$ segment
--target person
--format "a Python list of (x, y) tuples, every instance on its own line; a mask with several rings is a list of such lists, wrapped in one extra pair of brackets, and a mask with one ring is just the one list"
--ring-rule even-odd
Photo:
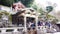
[(35, 23), (33, 22), (29, 22), (28, 28), (30, 28), (34, 29), (35, 27)]
[(49, 27), (51, 26), (50, 22), (46, 22), (45, 25)]
[(43, 25), (42, 22), (38, 21), (38, 26), (42, 26)]
[(34, 30), (35, 26), (35, 23), (31, 23), (31, 26)]

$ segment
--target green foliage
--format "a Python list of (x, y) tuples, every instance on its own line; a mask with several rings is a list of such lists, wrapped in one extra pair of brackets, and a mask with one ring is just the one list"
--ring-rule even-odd
[(15, 2), (21, 1), (26, 7), (30, 7), (33, 3), (34, 0), (15, 0)]
[(53, 16), (48, 14), (48, 18), (52, 17), (50, 18), (56, 18)]
[(10, 6), (15, 2), (21, 1), (26, 7), (30, 7), (33, 3), (34, 0), (0, 0), (0, 4), (6, 6)]
[(53, 6), (47, 6), (46, 9), (48, 12), (48, 13), (52, 11), (53, 10)]
[(12, 15), (10, 13), (9, 17), (9, 21), (13, 22), (12, 21)]
[(26, 0), (24, 4), (25, 5), (28, 7), (32, 6), (31, 5), (31, 3), (32, 5), (34, 0)]
[(44, 14), (44, 10), (41, 8), (35, 3), (31, 6), (31, 7), (37, 11), (39, 14), (40, 12), (40, 16), (38, 17), (42, 17)]
[(35, 3), (31, 6), (31, 7), (40, 13), (44, 12), (45, 11), (41, 8)]
[(39, 10), (40, 13), (43, 13), (44, 11), (41, 7)]
[(2, 17), (2, 13), (0, 13), (0, 19)]
[(6, 11), (0, 11), (0, 19), (4, 13), (7, 17), (8, 15), (9, 21), (12, 21), (12, 17), (10, 13)]
[(2, 12), (0, 12), (6, 15), (8, 15), (10, 14), (6, 11)]
[(38, 8), (36, 4), (33, 4), (32, 8), (36, 10), (38, 9), (36, 8)]
[(13, 4), (14, 0), (0, 0), (0, 4), (6, 6), (11, 6)]

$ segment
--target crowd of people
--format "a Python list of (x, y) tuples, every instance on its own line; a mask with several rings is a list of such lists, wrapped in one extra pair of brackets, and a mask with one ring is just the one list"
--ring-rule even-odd
[[(43, 29), (45, 30), (42, 31), (47, 30), (44, 32), (50, 32), (51, 33), (56, 32), (60, 29), (59, 28), (56, 24), (53, 24), (49, 21), (44, 21), (42, 20), (38, 21), (37, 25), (39, 30), (39, 26), (41, 31)], [(28, 26), (28, 30), (33, 29), (33, 30), (36, 29), (36, 23), (34, 22), (28, 22), (30, 23), (26, 26)], [(42, 29), (41, 28), (42, 25)], [(45, 28), (45, 29), (44, 29), (44, 28)]]

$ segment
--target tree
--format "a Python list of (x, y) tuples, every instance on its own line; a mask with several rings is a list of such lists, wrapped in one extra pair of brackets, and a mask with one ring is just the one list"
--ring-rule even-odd
[(30, 7), (33, 3), (34, 0), (15, 0), (15, 2), (21, 1), (26, 7)]
[(0, 11), (0, 19), (2, 17), (2, 13)]
[(5, 6), (9, 6), (9, 7), (13, 4), (14, 0), (0, 0), (0, 4)]
[(31, 7), (36, 10), (38, 9), (38, 6), (35, 4), (34, 3)]
[(1, 19), (3, 14), (6, 14), (4, 15), (8, 16), (9, 21), (12, 22), (12, 14), (11, 14), (8, 12), (3, 10), (2, 12), (0, 9), (0, 19)]
[(0, 4), (7, 6), (10, 6), (15, 2), (21, 1), (26, 7), (30, 7), (33, 3), (34, 0), (0, 0)]
[(46, 8), (47, 12), (45, 10), (44, 11), (42, 7), (39, 7), (35, 2), (32, 6), (32, 8), (33, 8), (38, 12), (40, 13), (40, 16), (38, 17), (43, 18), (46, 20), (49, 20), (50, 17), (51, 19), (56, 17), (53, 16), (48, 14), (46, 14), (52, 11), (53, 10), (53, 6), (47, 6)]
[(52, 11), (53, 10), (53, 6), (47, 6), (46, 9), (48, 13)]

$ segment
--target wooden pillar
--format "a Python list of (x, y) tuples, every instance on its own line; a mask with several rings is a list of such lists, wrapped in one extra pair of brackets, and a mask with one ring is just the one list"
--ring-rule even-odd
[(26, 24), (26, 16), (24, 16), (24, 27), (25, 33), (27, 31)]
[(36, 19), (36, 31), (38, 28), (38, 17), (37, 15), (35, 21)]

